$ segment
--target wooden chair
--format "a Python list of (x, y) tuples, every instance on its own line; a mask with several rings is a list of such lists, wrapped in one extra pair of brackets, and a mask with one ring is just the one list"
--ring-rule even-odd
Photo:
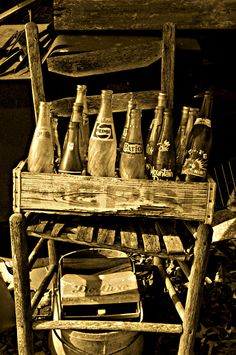
[[(212, 181), (197, 184), (191, 183), (147, 181), (124, 181), (111, 178), (94, 179), (90, 177), (61, 176), (57, 174), (30, 174), (25, 169), (25, 162), (21, 162), (14, 171), (14, 213), (10, 219), (12, 250), (14, 266), (14, 278), (18, 347), (19, 354), (33, 355), (32, 330), (52, 329), (109, 330), (174, 333), (180, 334), (179, 354), (192, 354), (193, 351), (202, 293), (212, 232), (211, 224), (214, 208), (215, 192), (216, 184)], [(154, 264), (165, 281), (170, 296), (183, 324), (166, 324), (153, 322), (103, 321), (62, 321), (36, 321), (32, 319), (32, 312), (37, 306), (40, 299), (56, 270), (55, 241), (62, 241), (81, 245), (110, 247), (128, 251), (135, 251), (154, 256)], [(160, 89), (167, 92), (169, 99), (168, 106), (173, 109), (174, 95), (175, 24), (165, 21), (175, 19), (179, 28), (183, 22), (188, 29), (191, 25), (200, 26), (196, 19), (191, 24), (183, 20), (180, 6), (177, 12), (167, 15), (161, 11), (161, 1), (152, 2), (152, 8), (145, 7), (140, 0), (131, 6), (128, 0), (123, 2), (124, 9), (117, 7), (115, 1), (104, 1), (105, 13), (99, 6), (99, 1), (77, 1), (69, 2), (65, 0), (59, 2), (55, 1), (55, 30), (121, 30), (125, 31), (146, 30), (162, 30), (161, 81)], [(141, 228), (142, 246), (140, 250), (136, 235), (134, 244), (131, 243), (131, 232), (123, 233), (122, 243), (118, 247), (113, 237), (114, 230), (106, 222), (109, 215), (124, 218), (129, 217), (133, 220), (141, 218), (147, 219), (148, 225), (157, 223), (162, 232), (162, 236), (176, 237), (175, 231), (169, 232), (165, 223), (167, 219), (184, 220), (190, 230), (193, 222), (199, 223), (198, 228), (193, 231), (195, 238), (194, 256), (191, 270), (187, 269), (185, 261), (187, 254), (183, 249), (177, 251), (179, 243), (175, 243), (172, 251), (168, 250), (168, 237), (165, 249), (159, 248), (157, 232), (151, 233)], [(36, 120), (39, 100), (45, 100), (40, 58), (37, 43), (37, 27), (32, 24), (26, 24), (26, 29), (34, 106)], [(49, 265), (48, 272), (30, 304), (29, 269), (36, 257), (39, 249), (45, 239), (48, 241)], [(189, 284), (185, 307), (181, 304), (161, 262), (162, 258), (175, 258), (189, 278)], [(78, 222), (76, 235), (62, 231), (65, 223), (59, 219), (66, 215), (89, 217), (94, 214), (103, 218), (100, 222), (96, 239), (89, 237), (94, 220), (89, 220), (90, 224), (83, 225), (83, 217)], [(51, 102), (51, 108), (54, 118), (70, 117), (74, 98), (64, 98)], [(154, 109), (158, 91), (136, 92), (142, 109)], [(113, 112), (122, 112), (126, 111), (129, 93), (114, 94)], [(90, 96), (88, 100), (89, 115), (96, 113), (99, 105), (99, 96)], [(40, 238), (38, 243), (28, 259), (27, 246), (27, 238), (32, 236)], [(211, 24), (217, 28), (218, 22), (209, 16), (203, 20), (207, 27)], [(26, 219), (27, 215), (36, 217), (35, 225), (30, 227)], [(43, 213), (46, 222), (36, 218), (38, 213)], [(64, 197), (69, 190), (71, 198), (65, 202)], [(105, 235), (99, 237), (99, 229), (105, 230)], [(195, 7), (200, 10), (199, 3), (195, 0)], [(74, 14), (73, 18), (67, 19), (70, 13)], [(85, 228), (86, 239), (82, 232)], [(123, 12), (121, 20), (119, 11)], [(84, 182), (87, 187), (84, 192)], [(104, 196), (107, 202), (104, 206)], [(54, 220), (54, 214), (59, 218)]]

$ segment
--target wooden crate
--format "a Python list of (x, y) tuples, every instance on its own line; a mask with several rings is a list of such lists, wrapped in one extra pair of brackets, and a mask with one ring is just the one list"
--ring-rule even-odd
[(127, 179), (116, 178), (66, 175), (43, 173), (37, 174), (31, 173), (26, 171), (26, 161), (21, 161), (13, 171), (13, 178), (14, 182), (13, 193), (13, 206), (14, 212), (31, 212), (62, 213), (84, 215), (111, 215), (137, 217), (151, 217), (168, 218), (197, 221), (211, 224), (214, 210), (214, 206), (216, 185), (213, 180), (201, 183), (193, 183), (166, 181), (156, 181), (141, 179)]

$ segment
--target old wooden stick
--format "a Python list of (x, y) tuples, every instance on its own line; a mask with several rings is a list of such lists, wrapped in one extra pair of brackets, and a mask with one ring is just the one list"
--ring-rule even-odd
[(14, 286), (15, 307), (17, 331), (18, 351), (18, 355), (33, 355), (33, 347), (31, 323), (31, 316), (32, 316), (30, 304), (30, 291), (29, 270), (28, 265), (27, 244), (25, 232), (25, 219), (23, 215), (19, 213), (15, 213), (10, 218), (10, 227), (11, 241), (13, 264)]
[(30, 22), (25, 25), (25, 30), (27, 45), (27, 50), (29, 62), (29, 66), (31, 81), (32, 92), (33, 98), (35, 117), (36, 123), (37, 121), (39, 106), (39, 101), (45, 101), (45, 96), (43, 80), (42, 69), (41, 59), (40, 54), (38, 36), (38, 28), (36, 24), (32, 22)]
[(202, 293), (206, 270), (209, 252), (212, 235), (212, 226), (204, 224), (200, 224), (197, 231), (197, 238), (195, 243), (194, 254), (194, 258), (191, 270), (188, 290), (185, 308), (185, 314), (183, 322), (183, 332), (181, 336), (180, 341), (178, 355), (187, 355), (194, 354), (194, 344), (195, 340), (196, 332), (201, 304)]

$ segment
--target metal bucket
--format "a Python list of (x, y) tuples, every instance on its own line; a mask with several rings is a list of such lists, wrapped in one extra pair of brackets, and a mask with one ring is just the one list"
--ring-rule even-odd
[[(51, 335), (51, 350), (52, 354), (63, 355), (95, 355), (93, 354), (102, 355), (141, 355), (143, 350), (143, 335), (139, 332), (115, 331), (78, 331), (69, 329), (67, 330), (52, 330)], [(55, 292), (54, 301), (54, 307), (53, 316), (54, 320), (60, 319), (60, 311), (58, 301), (58, 297)]]

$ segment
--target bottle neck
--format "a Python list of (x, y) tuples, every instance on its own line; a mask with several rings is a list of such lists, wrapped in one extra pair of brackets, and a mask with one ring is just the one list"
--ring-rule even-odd
[(84, 102), (84, 96), (86, 95), (87, 87), (86, 85), (77, 85), (77, 92), (75, 102), (81, 104), (85, 103)]
[(190, 112), (189, 107), (185, 106), (182, 109), (182, 114), (181, 119), (180, 126), (185, 126), (187, 125), (188, 117)]
[(159, 92), (158, 99), (158, 101), (157, 106), (160, 107), (166, 108), (167, 106), (167, 94), (164, 92)]
[(206, 91), (204, 95), (204, 97), (203, 101), (199, 115), (199, 117), (204, 118), (211, 119), (212, 107), (212, 94), (208, 91)]
[(76, 103), (76, 101), (73, 105), (73, 109), (71, 117), (71, 122), (74, 122), (81, 123), (82, 121), (83, 105), (80, 103)]
[(50, 115), (50, 110), (49, 103), (41, 101), (39, 107), (39, 113), (38, 118), (37, 127), (43, 128), (47, 128), (47, 129), (51, 128)]
[(101, 102), (97, 118), (98, 121), (102, 121), (102, 122), (106, 121), (110, 121), (113, 120), (112, 107), (112, 91), (110, 90), (103, 90), (101, 96)]
[(161, 136), (160, 140), (162, 141), (166, 139), (168, 139), (170, 141), (174, 140), (173, 139), (173, 121), (172, 116), (169, 111), (170, 110), (165, 109), (164, 113), (162, 129)]
[(139, 109), (132, 109), (131, 111), (130, 124), (128, 129), (127, 140), (128, 141), (136, 142), (140, 142), (142, 140), (141, 129), (141, 110)]

